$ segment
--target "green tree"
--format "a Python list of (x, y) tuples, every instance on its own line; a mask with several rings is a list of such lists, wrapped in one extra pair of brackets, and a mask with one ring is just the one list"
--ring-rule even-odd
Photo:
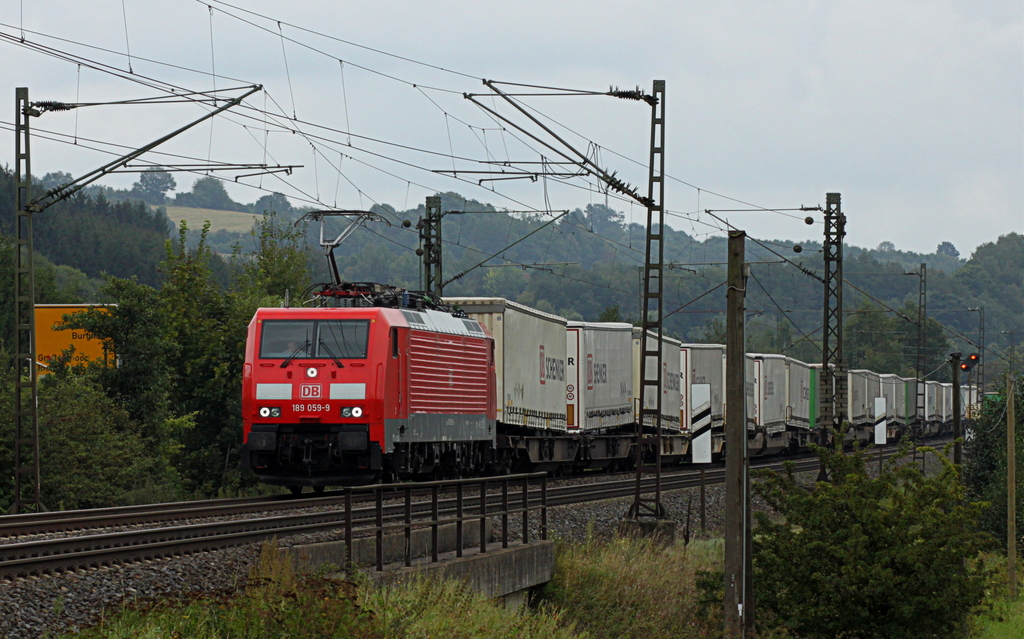
[(139, 426), (129, 416), (126, 410), (106, 395), (90, 374), (50, 375), (41, 383), (39, 412), (42, 500), (49, 508), (63, 510), (168, 501), (178, 497), (177, 476), (172, 467), (177, 449), (164, 442), (155, 444), (141, 435)]
[(211, 176), (205, 176), (195, 181), (190, 192), (177, 194), (175, 198), (175, 205), (220, 210), (237, 210), (245, 208), (233, 201), (227, 192), (221, 180)]
[(295, 300), (311, 284), (312, 274), (309, 251), (306, 246), (306, 226), (295, 227), (281, 219), (272, 210), (268, 215), (256, 221), (250, 234), (254, 251), (243, 255), (241, 243), (234, 246), (231, 262), (234, 268), (234, 289), (244, 294), (263, 296), (270, 295), (282, 298), (287, 290)]
[(274, 192), (260, 197), (253, 205), (253, 212), (257, 214), (264, 214), (275, 213), (289, 215), (295, 210), (284, 194)]
[(176, 181), (172, 174), (164, 170), (158, 168), (153, 170), (142, 172), (138, 181), (133, 184), (133, 192), (137, 192), (144, 201), (152, 205), (160, 205), (166, 202), (166, 192), (176, 189)]
[[(1007, 456), (1007, 386), (1004, 378), (996, 387), (994, 395), (986, 396), (975, 419), (967, 420), (964, 450), (964, 479), (970, 498), (987, 501), (993, 505), (980, 517), (980, 526), (1000, 540), (1004, 548), (1007, 535), (1007, 477), (1008, 473)], [(1018, 469), (1024, 467), (1024, 430), (1021, 426), (1024, 409), (1024, 382), (1018, 379), (1015, 400), (1016, 465)], [(1017, 531), (1024, 531), (1024, 474), (1018, 471), (1016, 492), (1017, 498)], [(1019, 543), (1018, 550), (1024, 550)]]
[(758, 512), (754, 541), (754, 567), (759, 617), (806, 639), (901, 639), (963, 636), (969, 616), (984, 599), (987, 576), (979, 554), (992, 540), (975, 526), (984, 504), (966, 501), (958, 470), (944, 455), (938, 455), (943, 470), (933, 477), (924, 477), (916, 465), (891, 462), (876, 480), (867, 474), (868, 450), (850, 454), (825, 450), (820, 453), (831, 474), (831, 482), (819, 482), (809, 488), (797, 480), (790, 462), (784, 473), (764, 472), (753, 488), (778, 515), (777, 520)]
[(619, 305), (615, 304), (604, 309), (599, 315), (597, 321), (600, 322), (620, 322), (624, 321), (621, 315)]

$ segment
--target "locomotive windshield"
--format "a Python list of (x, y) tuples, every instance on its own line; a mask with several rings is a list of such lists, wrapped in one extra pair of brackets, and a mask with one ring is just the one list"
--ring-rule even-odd
[(308, 359), (316, 358), (365, 359), (367, 355), (369, 320), (265, 320), (262, 324), (262, 333), (260, 355), (262, 359), (279, 358)]

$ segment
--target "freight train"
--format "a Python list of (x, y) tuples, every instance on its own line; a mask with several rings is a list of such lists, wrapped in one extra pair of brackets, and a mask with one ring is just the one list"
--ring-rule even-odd
[[(286, 486), (298, 494), (305, 485), (320, 491), (326, 486), (420, 477), (436, 478), (530, 470), (558, 472), (628, 468), (635, 462), (641, 374), (642, 330), (625, 323), (576, 322), (502, 298), (451, 297), (444, 300), (368, 282), (334, 286), (320, 295), (317, 307), (259, 308), (248, 327), (242, 394), (244, 428), (243, 463), (265, 483)], [(724, 449), (725, 346), (714, 344), (686, 344), (663, 338), (661, 382), (662, 463), (677, 464), (720, 456)], [(776, 354), (746, 355), (746, 407), (750, 455), (764, 455), (800, 450), (817, 439), (819, 366)], [(922, 437), (947, 431), (952, 419), (952, 385), (926, 381), (924, 414), (916, 414), (916, 380), (864, 370), (849, 371), (846, 441), (872, 442), (877, 424), (883, 424), (890, 441), (908, 433)], [(977, 402), (975, 387), (962, 388), (964, 408)], [(885, 400), (884, 415), (875, 415), (878, 397)]]

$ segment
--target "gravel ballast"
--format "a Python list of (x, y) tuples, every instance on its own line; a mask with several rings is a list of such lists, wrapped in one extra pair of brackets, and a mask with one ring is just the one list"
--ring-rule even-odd
[[(96, 624), (125, 605), (227, 592), (243, 586), (259, 557), (259, 544), (252, 544), (234, 548), (127, 565), (0, 583), (0, 637), (32, 638), (69, 632)], [(591, 536), (600, 539), (609, 539), (633, 500), (628, 497), (574, 505), (551, 507), (548, 513), (549, 536), (570, 541), (584, 541)], [(671, 518), (677, 522), (677, 540), (682, 539), (684, 527), (688, 525), (692, 537), (721, 537), (723, 525), (724, 485), (709, 483), (706, 487), (706, 530), (702, 533), (700, 525), (700, 488), (694, 488), (665, 492), (662, 496), (663, 503)], [(295, 545), (343, 538), (343, 534), (327, 532), (282, 539), (280, 545)], [(539, 517), (531, 515), (532, 535), (539, 534)], [(764, 504), (753, 494), (752, 509), (764, 509)], [(512, 531), (520, 530), (518, 517), (509, 519)], [(817, 473), (803, 473), (806, 481), (813, 481)], [(929, 472), (938, 469), (930, 455)]]

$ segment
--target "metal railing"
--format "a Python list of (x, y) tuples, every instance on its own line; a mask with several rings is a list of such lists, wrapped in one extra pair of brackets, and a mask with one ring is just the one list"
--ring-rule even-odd
[[(547, 473), (529, 473), (486, 478), (349, 487), (345, 489), (345, 560), (348, 567), (353, 566), (353, 541), (360, 538), (374, 537), (376, 571), (383, 571), (385, 538), (390, 533), (404, 536), (404, 567), (412, 566), (414, 530), (430, 529), (429, 557), (432, 563), (439, 562), (439, 540), (441, 526), (455, 525), (454, 555), (461, 559), (465, 546), (465, 523), (479, 521), (479, 553), (488, 552), (488, 519), (493, 517), (501, 520), (501, 548), (508, 548), (511, 540), (527, 544), (531, 537), (531, 511), (539, 511), (539, 539), (548, 539), (547, 506)], [(369, 526), (354, 526), (352, 515), (353, 496), (373, 495), (374, 509), (373, 523)], [(511, 515), (521, 515), (521, 529), (517, 536), (510, 528)]]

